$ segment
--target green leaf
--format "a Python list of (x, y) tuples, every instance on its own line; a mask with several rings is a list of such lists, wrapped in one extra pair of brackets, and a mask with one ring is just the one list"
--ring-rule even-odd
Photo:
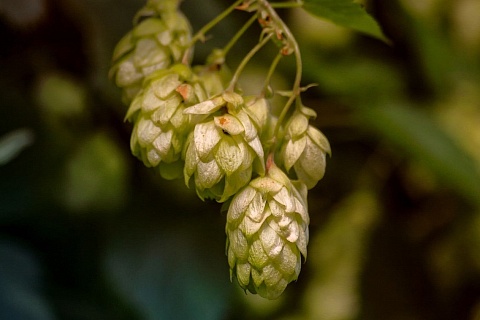
[(66, 165), (62, 190), (63, 190), (63, 200), (66, 207), (73, 212), (78, 213), (90, 213), (99, 211), (104, 212), (115, 212), (124, 205), (127, 197), (127, 189), (128, 167), (121, 151), (107, 132), (100, 131), (93, 134), (80, 144), (76, 151), (71, 154), (69, 161)]
[(44, 320), (51, 320), (55, 319), (53, 312), (43, 288), (45, 284), (42, 274), (42, 267), (32, 251), (17, 242), (5, 239), (0, 239), (0, 319)]
[(34, 136), (32, 131), (26, 128), (22, 128), (11, 132), (1, 137), (0, 138), (0, 166), (7, 163), (13, 159), (24, 149), (33, 143)]
[(303, 8), (310, 13), (316, 16), (330, 21), (338, 25), (353, 29), (360, 32), (367, 34), (386, 42), (389, 42), (383, 33), (376, 20), (365, 11), (361, 5), (350, 0), (305, 0)]
[(460, 195), (475, 204), (480, 206), (480, 174), (473, 159), (460, 147), (426, 114), (414, 108), (402, 105), (392, 104), (379, 106), (362, 108), (358, 111), (368, 127), (400, 148), (400, 152), (408, 155), (426, 166)]
[[(174, 219), (164, 219), (160, 224), (150, 219), (139, 221), (141, 214), (128, 222), (128, 228), (123, 222), (116, 227), (111, 239), (105, 250), (104, 265), (108, 280), (122, 299), (142, 315), (141, 319), (150, 320), (177, 319), (188, 320), (193, 319), (212, 320), (225, 319), (229, 302), (231, 298), (229, 293), (232, 288), (224, 262), (223, 242), (211, 235), (223, 230), (213, 228), (208, 219), (200, 218), (197, 211), (187, 212), (177, 212), (177, 207), (172, 209), (163, 209), (162, 213), (169, 217), (179, 215), (186, 219), (179, 224), (173, 223)], [(169, 203), (165, 200), (162, 204)], [(213, 212), (207, 214), (213, 216)]]
[[(359, 319), (361, 301), (360, 292), (367, 260), (365, 259), (370, 249), (369, 245), (378, 223), (381, 218), (381, 207), (377, 195), (377, 190), (360, 187), (351, 194), (346, 196), (336, 207), (329, 220), (323, 225), (321, 230), (313, 234), (312, 240), (309, 245), (310, 254), (308, 262), (313, 270), (317, 270), (309, 280), (305, 292), (305, 300), (308, 304), (310, 319)], [(331, 303), (332, 292), (335, 297), (335, 303)]]

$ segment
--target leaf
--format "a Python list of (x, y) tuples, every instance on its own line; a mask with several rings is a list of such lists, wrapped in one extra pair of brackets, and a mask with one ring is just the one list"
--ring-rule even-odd
[(369, 35), (386, 42), (389, 42), (383, 33), (376, 20), (365, 11), (360, 4), (356, 3), (351, 0), (305, 0), (303, 8), (310, 13), (316, 16), (330, 21), (336, 24), (344, 27), (351, 28), (355, 30)]
[[(346, 196), (336, 207), (329, 220), (325, 223), (320, 231), (315, 233), (309, 245), (311, 267), (318, 271), (312, 275), (305, 291), (305, 301), (311, 319), (358, 319), (362, 303), (360, 295), (364, 272), (371, 239), (381, 218), (381, 208), (377, 196), (377, 190), (361, 187), (351, 194)], [(335, 303), (330, 302), (331, 297), (335, 299)]]
[(367, 126), (401, 148), (401, 152), (407, 154), (416, 160), (424, 164), (434, 172), (437, 176), (450, 185), (450, 188), (456, 191), (474, 204), (480, 205), (480, 175), (473, 159), (448, 136), (441, 128), (424, 113), (408, 106), (392, 104), (379, 107), (365, 107), (360, 110), (362, 119), (367, 122)]
[(211, 235), (223, 230), (211, 228), (213, 224), (202, 218), (195, 219), (196, 211), (186, 213), (166, 210), (161, 212), (168, 216), (179, 215), (190, 218), (180, 224), (172, 223), (172, 219), (163, 219), (161, 225), (151, 220), (139, 222), (137, 217), (128, 223), (128, 228), (122, 224), (117, 227), (105, 251), (104, 263), (105, 273), (117, 293), (136, 311), (142, 314), (144, 320), (181, 319), (201, 319), (208, 320), (225, 319), (230, 297), (228, 291), (232, 289), (224, 263), (223, 243), (217, 241), (217, 237)]
[(24, 149), (33, 143), (34, 137), (33, 133), (30, 129), (22, 128), (23, 129), (18, 129), (0, 137), (0, 166), (5, 164), (12, 160)]
[(0, 243), (0, 319), (7, 319), (42, 320), (50, 320), (55, 318), (51, 306), (50, 306), (43, 289), (44, 283), (42, 273), (41, 266), (32, 251), (13, 241), (2, 239)]
[(124, 205), (128, 193), (127, 191), (128, 167), (121, 151), (107, 132), (100, 131), (91, 135), (79, 144), (78, 148), (70, 156), (65, 168), (64, 179), (62, 186), (63, 194), (62, 200), (66, 207), (73, 212), (78, 213), (82, 213), (115, 212)]

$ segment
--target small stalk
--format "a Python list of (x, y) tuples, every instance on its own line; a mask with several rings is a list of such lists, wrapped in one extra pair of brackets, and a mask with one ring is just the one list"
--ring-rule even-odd
[(282, 52), (279, 52), (272, 62), (272, 63), (267, 74), (263, 88), (262, 93), (264, 95), (266, 91), (267, 91), (270, 84), (271, 79), (277, 67), (279, 62), (283, 56), (284, 55), (280, 53)]
[(260, 42), (246, 55), (237, 68), (226, 90), (227, 91), (233, 91), (241, 73), (247, 64), (256, 53), (270, 40), (273, 35), (274, 34), (270, 34), (267, 36)]
[(300, 52), (298, 44), (290, 30), (283, 21), (278, 15), (272, 6), (265, 0), (259, 0), (260, 5), (279, 26), (281, 30), (286, 36), (293, 50), (296, 62), (296, 73), (292, 91), (292, 94), (285, 105), (278, 119), (278, 121), (274, 130), (273, 137), (277, 137), (280, 128), (293, 102), (297, 99), (297, 106), (301, 104), (300, 98), (302, 70), (302, 61)]
[(253, 15), (252, 16), (243, 26), (232, 38), (225, 46), (222, 51), (225, 57), (227, 55), (229, 51), (236, 43), (239, 39), (253, 23), (254, 22), (255, 22), (257, 18), (257, 14)]
[(201, 28), (192, 38), (182, 58), (182, 63), (187, 64), (188, 59), (196, 42), (200, 40), (204, 41), (205, 37), (205, 33), (214, 27), (225, 18), (245, 0), (237, 0), (229, 7)]
[(199, 40), (201, 40), (205, 38), (205, 33), (207, 32), (215, 26), (226, 17), (241, 4), (244, 0), (237, 0), (229, 7), (201, 28), (193, 37), (191, 41), (190, 46), (192, 46)]

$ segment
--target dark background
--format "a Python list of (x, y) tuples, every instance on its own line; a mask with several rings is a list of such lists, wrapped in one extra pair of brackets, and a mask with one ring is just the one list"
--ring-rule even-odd
[[(180, 181), (165, 181), (129, 153), (130, 124), (122, 122), (126, 109), (117, 90), (107, 76), (114, 44), (131, 28), (132, 15), (145, 3), (139, 0), (1, 0), (0, 11), (0, 319), (236, 319), (478, 319), (480, 315), (480, 27), (480, 6), (477, 0), (414, 1), (410, 0), (370, 1), (365, 6), (376, 18), (393, 44), (387, 44), (313, 18), (300, 9), (280, 11), (299, 41), (305, 66), (302, 84), (319, 84), (305, 93), (302, 100), (319, 114), (314, 124), (328, 136), (334, 155), (328, 160), (326, 176), (309, 194), (309, 209), (311, 218), (309, 256), (297, 282), (291, 284), (279, 300), (269, 301), (243, 292), (236, 283), (230, 283), (225, 248), (224, 217), (219, 204), (202, 202)], [(248, 17), (247, 13), (237, 12), (210, 32), (211, 40), (197, 46), (194, 63), (201, 63), (212, 47), (224, 45)], [(196, 31), (225, 8), (227, 1), (184, 1), (181, 5)], [(255, 91), (255, 81), (261, 84), (273, 51), (267, 49), (254, 59), (242, 79), (246, 91)], [(231, 52), (226, 62), (233, 68), (258, 40), (258, 27), (254, 27)], [(273, 82), (284, 89), (290, 88), (294, 77), (293, 60), (286, 58)]]

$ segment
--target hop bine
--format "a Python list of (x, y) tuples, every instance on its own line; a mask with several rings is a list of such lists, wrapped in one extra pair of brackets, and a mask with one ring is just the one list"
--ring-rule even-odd
[[(302, 70), (300, 50), (293, 35), (267, 0), (244, 1), (238, 0), (192, 36), (189, 21), (178, 9), (180, 0), (147, 0), (147, 4), (135, 16), (133, 29), (121, 39), (114, 51), (110, 76), (123, 91), (123, 100), (129, 107), (125, 119), (133, 123), (130, 145), (132, 153), (148, 167), (155, 167), (165, 179), (184, 178), (186, 185), (194, 187), (201, 200), (212, 199), (225, 204), (228, 209), (225, 232), (227, 236), (226, 250), (231, 277), (236, 279), (242, 288), (270, 299), (278, 298), (289, 283), (297, 279), (301, 268), (302, 256), (306, 259), (309, 236), (308, 223), (307, 191), (315, 186), (325, 173), (326, 154), (330, 154), (330, 145), (324, 135), (308, 122), (316, 115), (314, 111), (302, 105), (300, 95), (306, 89), (300, 86)], [(192, 54), (195, 43), (206, 39), (206, 33), (236, 9), (252, 12), (252, 16), (222, 49), (213, 49), (206, 61), (206, 65), (192, 66)], [(238, 81), (247, 64), (270, 41), (277, 45), (278, 53), (273, 60), (265, 78), (264, 85), (257, 94), (246, 96), (238, 86)], [(259, 21), (262, 28), (259, 41), (245, 56), (231, 75), (225, 64), (226, 55), (254, 21)], [(276, 91), (269, 85), (281, 58), (292, 54), (296, 64), (296, 72), (292, 91)], [(276, 94), (287, 96), (288, 100), (278, 114), (273, 114), (270, 107), (271, 98)], [(294, 111), (289, 110), (292, 105), (297, 106)]]

